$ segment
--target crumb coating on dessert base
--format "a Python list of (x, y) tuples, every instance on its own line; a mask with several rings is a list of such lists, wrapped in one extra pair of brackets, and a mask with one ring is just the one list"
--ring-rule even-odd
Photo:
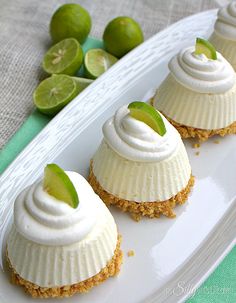
[(68, 285), (60, 287), (53, 287), (49, 288), (45, 287), (41, 287), (20, 277), (20, 276), (13, 268), (6, 252), (8, 265), (11, 271), (11, 280), (13, 284), (19, 285), (23, 287), (26, 293), (28, 293), (34, 298), (58, 298), (69, 297), (77, 293), (84, 293), (88, 292), (91, 288), (100, 284), (109, 278), (116, 275), (120, 272), (120, 268), (122, 264), (123, 254), (120, 248), (122, 236), (118, 235), (117, 245), (115, 250), (114, 255), (110, 261), (108, 262), (106, 267), (102, 269), (99, 273), (92, 277), (86, 280), (76, 284)]
[(139, 221), (143, 215), (150, 218), (158, 218), (163, 215), (169, 218), (173, 218), (176, 216), (173, 209), (177, 204), (184, 204), (187, 199), (192, 188), (194, 184), (194, 177), (191, 175), (188, 183), (186, 187), (174, 196), (171, 198), (165, 201), (142, 202), (138, 202), (121, 199), (111, 194), (104, 190), (97, 180), (93, 172), (92, 165), (92, 161), (91, 161), (89, 178), (89, 182), (93, 189), (100, 197), (107, 206), (114, 205), (119, 208), (124, 212), (129, 212), (134, 220)]
[(171, 119), (167, 117), (166, 117), (169, 122), (175, 127), (180, 134), (183, 139), (190, 138), (195, 138), (199, 140), (201, 142), (203, 142), (207, 140), (211, 137), (217, 135), (223, 137), (227, 135), (234, 134), (236, 134), (236, 121), (224, 128), (209, 130), (201, 129), (188, 126), (180, 124)]
[[(199, 140), (201, 142), (203, 142), (207, 140), (211, 137), (217, 135), (223, 137), (227, 135), (234, 134), (236, 134), (236, 121), (226, 127), (218, 129), (214, 129), (210, 130), (197, 128), (192, 127), (181, 124), (173, 120), (167, 116), (161, 111), (161, 112), (165, 117), (177, 130), (180, 134), (183, 139), (191, 138), (195, 138)], [(149, 102), (153, 107), (154, 98), (151, 98)]]

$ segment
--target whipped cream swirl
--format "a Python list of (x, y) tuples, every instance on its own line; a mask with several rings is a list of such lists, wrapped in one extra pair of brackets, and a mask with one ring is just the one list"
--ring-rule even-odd
[(169, 68), (172, 74), (178, 82), (179, 82), (184, 86), (194, 91), (202, 93), (223, 93), (227, 91), (232, 88), (235, 83), (235, 73), (232, 67), (220, 53), (217, 53), (217, 60), (212, 60), (207, 58), (204, 54), (198, 55), (195, 54), (195, 47), (189, 47), (180, 51), (177, 55), (173, 57), (169, 63)]
[(126, 105), (118, 110), (115, 115), (106, 122), (103, 127), (103, 132), (105, 140), (109, 145), (113, 149), (120, 155), (123, 157), (133, 161), (147, 162), (160, 161), (170, 156), (175, 150), (180, 139), (179, 135), (173, 126), (162, 116), (166, 127), (166, 132), (164, 136), (161, 136), (153, 130), (153, 129), (143, 122), (135, 119), (129, 115), (130, 112)]
[(22, 234), (26, 238), (40, 244), (50, 245), (67, 245), (82, 240), (92, 229), (96, 221), (96, 215), (99, 207), (98, 203), (94, 203), (98, 198), (86, 180), (80, 175), (74, 172), (66, 172), (73, 183), (77, 191), (79, 199), (79, 206), (75, 209), (64, 202), (58, 200), (43, 190), (42, 182), (37, 182), (25, 189), (17, 198), (14, 207), (14, 223), (18, 232)]
[(227, 39), (232, 40), (236, 40), (236, 1), (232, 1), (228, 6), (219, 9), (216, 22), (214, 28), (216, 33), (222, 36)]

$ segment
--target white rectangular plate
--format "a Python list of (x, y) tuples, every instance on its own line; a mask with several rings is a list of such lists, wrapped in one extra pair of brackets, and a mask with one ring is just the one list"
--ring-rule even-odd
[[(190, 142), (186, 142), (187, 149), (196, 183), (188, 202), (184, 205), (176, 208), (177, 218), (144, 219), (138, 223), (131, 220), (129, 216), (113, 209), (111, 209), (123, 238), (122, 247), (124, 253), (124, 262), (120, 275), (110, 279), (87, 294), (74, 296), (59, 302), (77, 302), (78, 300), (82, 303), (94, 302), (99, 303), (182, 302), (192, 293), (177, 286), (183, 285), (192, 291), (201, 284), (234, 244), (236, 231), (235, 219), (236, 193), (236, 135), (223, 138), (217, 146), (211, 139), (200, 147), (200, 155), (196, 156)], [(175, 24), (151, 38), (126, 56), (85, 90), (49, 123), (18, 157), (0, 178), (0, 249), (4, 256), (6, 234), (12, 219), (12, 210), (14, 201), (19, 192), (42, 175), (45, 163), (56, 162), (65, 169), (75, 170), (87, 176), (90, 159), (97, 148), (102, 137), (101, 126), (107, 118), (114, 114), (114, 111), (122, 105), (135, 100), (144, 100), (161, 82), (168, 73), (167, 62), (181, 48), (194, 43), (196, 36), (208, 36), (215, 19), (216, 11), (208, 11), (185, 19)], [(11, 302), (25, 303), (34, 301), (19, 288), (10, 284), (5, 262), (0, 273), (0, 303)], [(128, 258), (126, 252), (132, 248), (136, 256)]]

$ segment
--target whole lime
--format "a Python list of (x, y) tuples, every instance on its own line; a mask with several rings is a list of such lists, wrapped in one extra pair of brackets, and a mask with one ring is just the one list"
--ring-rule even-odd
[(65, 4), (58, 8), (58, 9), (53, 15), (51, 19), (50, 26), (50, 32), (53, 42), (56, 43), (64, 39), (69, 38), (74, 38), (78, 40), (82, 44), (86, 39), (91, 29), (91, 18), (87, 10), (82, 7), (78, 4)]
[(140, 44), (144, 41), (143, 33), (138, 23), (134, 19), (125, 16), (121, 16), (114, 19), (108, 23), (103, 34), (104, 45), (106, 50), (113, 55), (119, 58), (121, 57)]

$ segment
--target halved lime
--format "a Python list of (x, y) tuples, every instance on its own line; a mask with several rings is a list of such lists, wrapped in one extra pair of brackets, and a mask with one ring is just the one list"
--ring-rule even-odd
[(196, 38), (195, 50), (195, 54), (204, 54), (208, 59), (217, 60), (217, 55), (216, 50), (212, 44), (208, 41), (201, 38)]
[(158, 111), (153, 107), (144, 102), (137, 101), (129, 104), (128, 108), (130, 111), (130, 115), (134, 118), (138, 120), (143, 122), (149, 126), (156, 132), (160, 135), (163, 136), (166, 132), (166, 128), (162, 118)]
[(54, 115), (57, 113), (74, 98), (77, 94), (77, 86), (75, 82), (72, 77), (65, 75), (53, 75), (53, 76), (42, 81), (39, 85), (34, 92), (33, 96), (34, 102), (39, 111), (48, 115)]
[(43, 187), (46, 192), (50, 195), (61, 201), (65, 202), (66, 203), (72, 207), (75, 208), (79, 205), (79, 200), (77, 192), (73, 184), (67, 174), (58, 165), (54, 164), (48, 164), (45, 169), (44, 172)]
[(118, 59), (105, 51), (101, 49), (90, 49), (85, 55), (84, 63), (85, 69), (85, 74), (88, 78), (95, 79), (110, 68), (112, 65), (118, 61)]
[(83, 52), (81, 47), (79, 43), (75, 38), (69, 38), (64, 40), (51, 47), (45, 55), (43, 61), (43, 68), (47, 73), (52, 74), (61, 74), (74, 75), (79, 69), (82, 64), (83, 60)]
[(72, 77), (76, 84), (77, 92), (78, 93), (79, 93), (83, 90), (90, 84), (94, 81), (93, 80), (79, 77)]

